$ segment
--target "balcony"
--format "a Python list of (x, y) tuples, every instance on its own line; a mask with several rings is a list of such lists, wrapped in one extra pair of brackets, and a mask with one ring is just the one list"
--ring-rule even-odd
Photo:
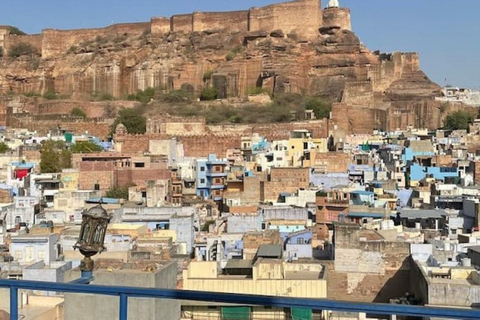
[[(10, 280), (0, 280), (0, 288), (9, 288), (10, 296), (10, 319), (19, 320), (18, 297), (19, 290), (30, 290), (52, 292), (79, 293), (117, 297), (119, 298), (118, 315), (120, 320), (128, 320), (128, 298), (162, 299), (205, 302), (211, 304), (215, 303), (251, 306), (261, 306), (285, 308), (298, 308), (316, 310), (363, 313), (382, 315), (388, 315), (422, 317), (429, 317), (472, 320), (480, 318), (480, 309), (429, 307), (395, 304), (361, 303), (340, 301), (324, 299), (310, 299), (275, 296), (266, 296), (195, 291), (117, 286), (94, 285), (82, 284), (80, 282), (62, 283)], [(98, 320), (102, 318), (102, 314), (97, 316)], [(89, 318), (93, 315), (89, 314)]]
[(227, 177), (228, 174), (226, 172), (214, 171), (208, 171), (206, 174), (207, 177)]

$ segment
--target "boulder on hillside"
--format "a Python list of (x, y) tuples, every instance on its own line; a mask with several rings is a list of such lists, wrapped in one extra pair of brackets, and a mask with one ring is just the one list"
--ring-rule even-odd
[(282, 30), (278, 29), (279, 30), (275, 30), (270, 33), (270, 36), (276, 38), (284, 38), (285, 36), (284, 32)]
[(248, 32), (245, 36), (245, 41), (250, 41), (255, 40), (261, 38), (266, 38), (268, 35), (269, 34), (265, 31), (260, 30), (258, 31), (254, 31)]

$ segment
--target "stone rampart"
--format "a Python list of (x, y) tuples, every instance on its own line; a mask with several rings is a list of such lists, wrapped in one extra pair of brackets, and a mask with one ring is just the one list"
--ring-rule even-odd
[(193, 14), (183, 14), (181, 15), (175, 15), (171, 17), (171, 31), (176, 32), (184, 32), (188, 33), (193, 31)]
[(135, 23), (117, 24), (109, 26), (105, 28), (89, 29), (67, 30), (46, 29), (42, 33), (43, 40), (42, 47), (42, 57), (47, 59), (65, 53), (73, 46), (77, 45), (81, 42), (95, 40), (96, 37), (103, 37), (115, 35), (132, 34), (140, 34), (151, 29), (149, 22), (142, 22), (140, 23)]
[(363, 81), (350, 81), (345, 83), (345, 88), (344, 90), (342, 102), (350, 105), (354, 105), (369, 106), (373, 104), (374, 100), (372, 82), (370, 81)]
[(322, 14), (320, 1), (316, 0), (299, 0), (295, 1), (276, 4), (260, 8), (251, 8), (249, 16), (249, 31), (256, 31), (261, 30), (268, 31), (280, 29), (286, 34), (294, 32), (308, 38), (315, 38), (318, 34), (318, 29), (322, 24)]
[[(66, 52), (73, 46), (83, 42), (93, 40), (97, 37), (104, 37), (113, 35), (134, 34), (140, 34), (147, 30), (155, 34), (163, 34), (170, 31), (175, 32), (190, 32), (217, 29), (235, 31), (272, 31), (280, 28), (286, 34), (295, 32), (306, 38), (315, 38), (318, 34), (318, 29), (322, 24), (323, 18), (320, 1), (316, 0), (297, 0), (293, 1), (275, 4), (259, 8), (253, 8), (249, 10), (226, 12), (197, 12), (190, 14), (175, 15), (170, 18), (158, 17), (152, 18), (150, 22), (117, 24), (102, 28), (67, 30), (46, 29), (39, 35), (8, 35), (6, 31), (2, 38), (1, 46), (7, 50), (17, 43), (22, 42), (28, 43), (42, 53), (42, 57), (47, 59)], [(349, 10), (336, 8), (337, 12), (333, 14), (327, 14), (328, 21), (342, 24), (347, 28), (349, 24)]]
[(334, 7), (330, 8), (326, 8), (323, 12), (323, 26), (330, 27), (339, 27), (345, 30), (352, 30), (351, 23), (350, 9), (346, 8), (341, 8)]
[(368, 67), (367, 72), (367, 77), (371, 81), (376, 92), (383, 92), (395, 81), (401, 78), (404, 74), (420, 71), (420, 62), (418, 53), (408, 52), (409, 53), (396, 52), (391, 54), (377, 53), (380, 61), (380, 65), (373, 65)]
[(230, 12), (195, 12), (193, 15), (193, 31), (216, 30), (245, 31), (244, 32), (248, 31), (248, 23), (249, 11), (234, 11)]
[(166, 17), (154, 17), (151, 19), (150, 26), (150, 30), (152, 34), (164, 34), (170, 31), (171, 29), (171, 19)]

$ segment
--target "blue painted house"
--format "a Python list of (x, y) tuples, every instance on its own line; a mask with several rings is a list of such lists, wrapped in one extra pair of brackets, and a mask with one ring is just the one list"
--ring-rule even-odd
[(454, 167), (427, 167), (414, 163), (409, 167), (410, 179), (412, 181), (419, 181), (425, 178), (430, 176), (437, 180), (445, 181), (446, 178), (455, 178), (459, 176), (458, 168)]
[(228, 164), (228, 160), (224, 159), (217, 159), (215, 154), (211, 154), (205, 159), (198, 159), (196, 167), (197, 182), (196, 195), (205, 199), (211, 199), (220, 204), (223, 202), (223, 194), (226, 187), (226, 180), (227, 176), (226, 167)]
[(312, 258), (313, 250), (311, 242), (313, 234), (311, 229), (305, 229), (300, 231), (292, 233), (288, 235), (285, 241), (284, 254), (285, 258), (291, 259), (306, 258)]

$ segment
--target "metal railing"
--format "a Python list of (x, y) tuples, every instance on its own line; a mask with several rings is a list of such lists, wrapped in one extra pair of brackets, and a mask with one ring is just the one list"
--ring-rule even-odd
[(467, 320), (480, 319), (480, 309), (475, 309), (432, 307), (392, 304), (364, 303), (339, 301), (324, 299), (315, 299), (237, 294), (165, 289), (84, 284), (76, 282), (66, 283), (14, 280), (0, 280), (0, 288), (8, 288), (10, 292), (10, 320), (18, 320), (18, 290), (35, 290), (59, 292), (95, 294), (120, 297), (119, 320), (127, 320), (128, 298), (143, 298), (197, 301), (221, 303), (254, 306), (265, 306), (289, 308), (303, 308), (315, 310), (323, 310), (374, 314), (379, 315), (390, 315), (424, 317), (435, 317), (453, 319), (463, 319)]

